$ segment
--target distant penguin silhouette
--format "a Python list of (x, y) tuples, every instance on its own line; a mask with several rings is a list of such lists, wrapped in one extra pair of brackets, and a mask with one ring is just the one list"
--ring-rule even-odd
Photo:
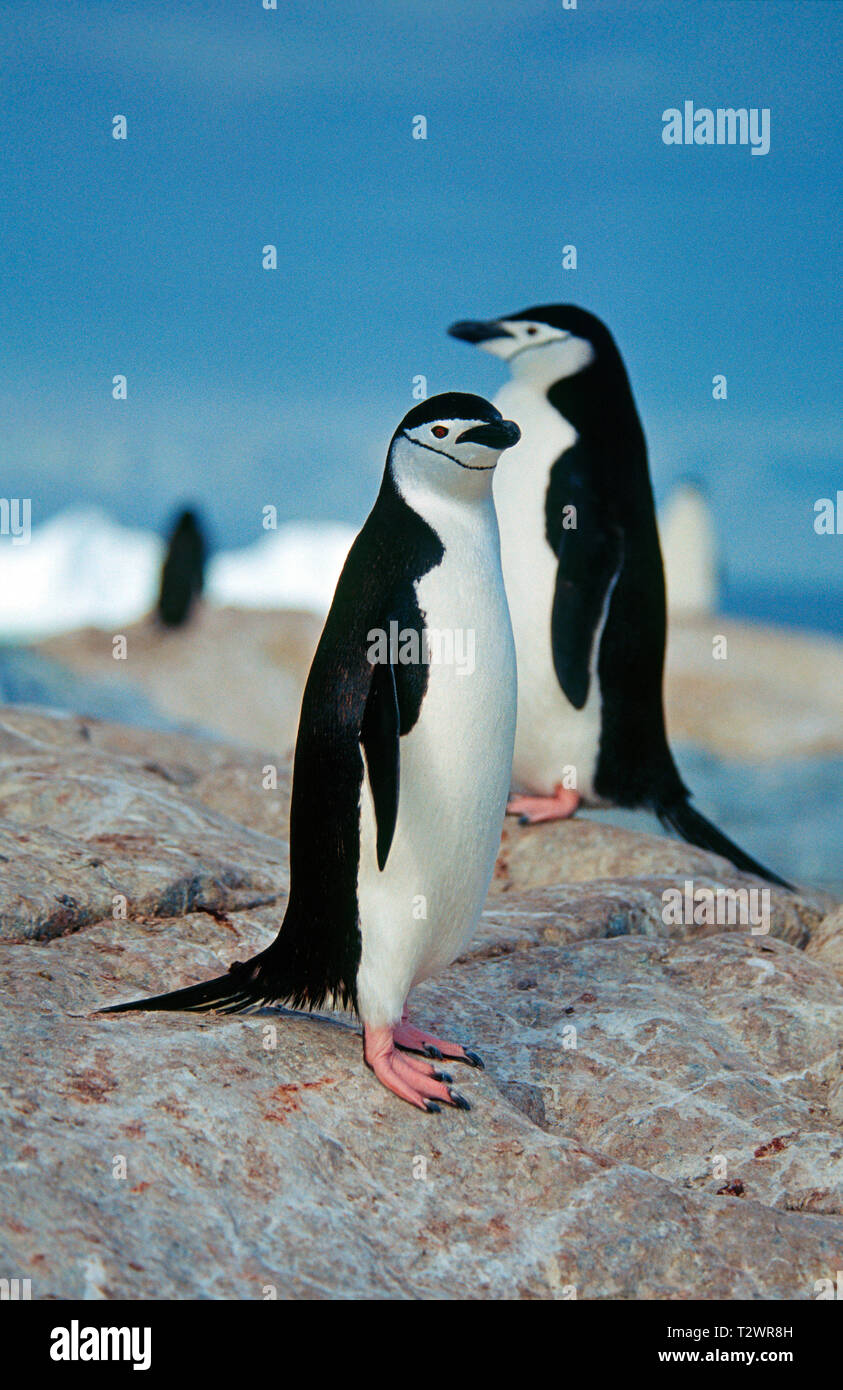
[(683, 478), (677, 485), (666, 501), (659, 518), (659, 525), (669, 611), (679, 614), (709, 614), (717, 610), (719, 582), (717, 547), (710, 503), (704, 486), (692, 478)]
[(184, 625), (189, 618), (195, 602), (203, 590), (206, 549), (204, 536), (196, 513), (189, 509), (180, 514), (172, 531), (165, 560), (162, 569), (160, 592), (157, 607), (157, 616), (164, 626), (173, 628)]

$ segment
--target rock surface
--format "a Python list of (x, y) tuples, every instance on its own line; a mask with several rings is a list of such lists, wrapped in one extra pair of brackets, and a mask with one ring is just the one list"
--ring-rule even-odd
[(200, 605), (188, 626), (165, 631), (151, 618), (126, 627), (127, 652), (125, 660), (115, 661), (112, 652), (112, 634), (92, 628), (62, 634), (39, 644), (38, 651), (70, 670), (94, 678), (116, 692), (130, 688), (139, 689), (164, 717), (212, 731), (234, 741), (284, 752), (294, 745), (303, 687), (324, 621), (312, 612), (241, 610)]
[[(839, 828), (843, 774), (843, 645), (834, 640), (711, 617), (671, 617), (665, 689), (667, 720), (680, 773), (694, 794), (696, 807), (744, 849), (791, 881), (809, 882), (839, 896), (843, 891), (843, 858)], [(272, 748), (276, 760), (293, 747), (302, 687), (322, 623), (313, 613), (247, 611), (204, 606), (186, 629), (166, 633), (150, 620), (126, 628), (127, 660), (112, 659), (112, 634), (91, 629), (64, 634), (27, 651), (0, 654), (0, 699), (7, 688), (7, 701), (51, 706), (112, 721), (224, 736), (249, 748)], [(646, 813), (613, 811), (604, 818), (638, 831), (658, 827)], [(726, 640), (725, 659), (714, 659), (713, 639)]]
[[(80, 719), (21, 714), (10, 710), (0, 720), (0, 855), (5, 866), (0, 887), (0, 940), (55, 937), (114, 914), (120, 895), (135, 915), (169, 916), (196, 909), (215, 911), (276, 900), (284, 885), (277, 842), (220, 814), (230, 794), (230, 755), (214, 744), (200, 745), (171, 735), (122, 730)], [(238, 763), (241, 797), (248, 799), (242, 776), (254, 776), (254, 798), (261, 799), (261, 766)], [(158, 752), (170, 747), (189, 750), (188, 760), (178, 755), (162, 763)], [(202, 786), (208, 786), (210, 806), (201, 801)]]
[(771, 891), (769, 935), (737, 927), (664, 925), (661, 894), (667, 886), (759, 886), (701, 850), (585, 821), (532, 830), (508, 824), (482, 925), (465, 958), (417, 991), (415, 1018), (481, 1049), (488, 1069), (458, 1073), (472, 1112), (423, 1117), (381, 1089), (364, 1067), (354, 1020), (268, 1010), (246, 1017), (96, 1016), (101, 1004), (205, 978), (272, 939), (285, 902), (288, 768), (279, 767), (277, 790), (263, 786), (272, 756), (189, 738), (7, 708), (0, 713), (0, 813), (6, 874), (0, 903), (2, 1014), (0, 1267), (8, 1277), (31, 1278), (33, 1297), (432, 1297), (585, 1298), (807, 1298), (840, 1267), (843, 1222), (843, 912), (825, 897)]
[[(110, 634), (93, 628), (67, 633), (40, 643), (37, 650), (76, 672), (108, 682), (117, 692), (132, 685), (142, 690), (163, 715), (213, 730), (233, 740), (261, 746), (286, 748), (294, 742), (301, 692), (323, 622), (316, 614), (301, 612), (265, 612), (203, 606), (192, 624), (176, 632), (163, 632), (149, 620), (127, 627), (127, 660), (114, 662)], [(832, 638), (740, 622), (717, 615), (671, 615), (666, 663), (665, 706), (671, 739), (705, 748), (723, 757), (747, 761), (843, 754), (843, 646)], [(726, 638), (725, 659), (713, 658), (713, 640)]]
[[(724, 758), (742, 760), (782, 759), (843, 753), (843, 645), (834, 638), (740, 622), (719, 615), (687, 616), (670, 620), (667, 650), (665, 696), (667, 725), (671, 739), (707, 748)], [(725, 637), (724, 656), (714, 659), (714, 641)]]

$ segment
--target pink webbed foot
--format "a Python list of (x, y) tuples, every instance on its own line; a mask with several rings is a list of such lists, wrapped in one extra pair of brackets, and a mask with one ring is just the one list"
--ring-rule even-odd
[(520, 824), (535, 824), (570, 818), (576, 812), (581, 800), (578, 792), (565, 788), (559, 783), (555, 786), (553, 795), (549, 797), (516, 795), (511, 797), (507, 805), (507, 814), (519, 816)]
[(394, 1031), (394, 1041), (396, 1046), (409, 1052), (421, 1053), (436, 1060), (446, 1059), (464, 1062), (471, 1066), (483, 1069), (484, 1065), (481, 1057), (475, 1052), (466, 1048), (460, 1044), (452, 1043), (435, 1036), (426, 1033), (408, 1022), (406, 1013)]
[(464, 1110), (470, 1110), (470, 1104), (450, 1085), (451, 1077), (439, 1071), (429, 1062), (416, 1057), (406, 1057), (396, 1049), (394, 1035), (398, 1030), (388, 1026), (376, 1027), (364, 1026), (364, 1056), (366, 1063), (384, 1086), (402, 1099), (422, 1110), (431, 1113), (440, 1113), (440, 1102)]

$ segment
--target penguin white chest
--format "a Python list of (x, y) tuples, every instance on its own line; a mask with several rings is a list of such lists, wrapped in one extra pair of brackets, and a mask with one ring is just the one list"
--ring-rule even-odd
[(596, 670), (600, 631), (596, 634), (591, 657), (592, 678), (585, 707), (579, 711), (570, 704), (559, 685), (552, 659), (551, 617), (558, 562), (547, 541), (545, 503), (552, 464), (577, 441), (577, 431), (553, 408), (543, 393), (512, 379), (494, 398), (498, 408), (521, 425), (521, 441), (509, 451), (495, 478), (494, 491), (500, 528), (502, 565), (516, 643), (518, 670), (518, 716), (512, 779), (514, 791), (550, 796), (567, 769), (575, 768), (576, 788), (585, 802), (597, 801), (593, 783), (600, 743), (601, 702)]
[(446, 547), (442, 562), (417, 582), (416, 593), (424, 617), (428, 655), (425, 692), (416, 725), (401, 737), (398, 816), (391, 849), (383, 872), (377, 867), (375, 814), (367, 777), (361, 790), (361, 834), (358, 900), (362, 948), (357, 990), (362, 1014), (368, 1023), (395, 1022), (411, 985), (445, 967), (463, 950), (479, 919), (495, 862), (510, 779), (516, 715), (516, 659), (500, 564), (500, 550), (491, 496), (485, 506), (443, 508), (442, 516), (426, 516)]

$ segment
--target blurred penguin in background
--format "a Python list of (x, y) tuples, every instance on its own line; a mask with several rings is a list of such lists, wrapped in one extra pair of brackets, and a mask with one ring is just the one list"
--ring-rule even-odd
[(693, 478), (687, 477), (679, 481), (664, 505), (659, 521), (669, 611), (677, 614), (704, 615), (717, 612), (719, 604), (720, 576), (717, 545), (710, 501), (705, 486)]
[(206, 543), (197, 514), (194, 510), (186, 509), (180, 513), (171, 532), (166, 556), (162, 569), (160, 591), (157, 606), (157, 617), (165, 627), (172, 628), (185, 626), (203, 589), (206, 554)]

